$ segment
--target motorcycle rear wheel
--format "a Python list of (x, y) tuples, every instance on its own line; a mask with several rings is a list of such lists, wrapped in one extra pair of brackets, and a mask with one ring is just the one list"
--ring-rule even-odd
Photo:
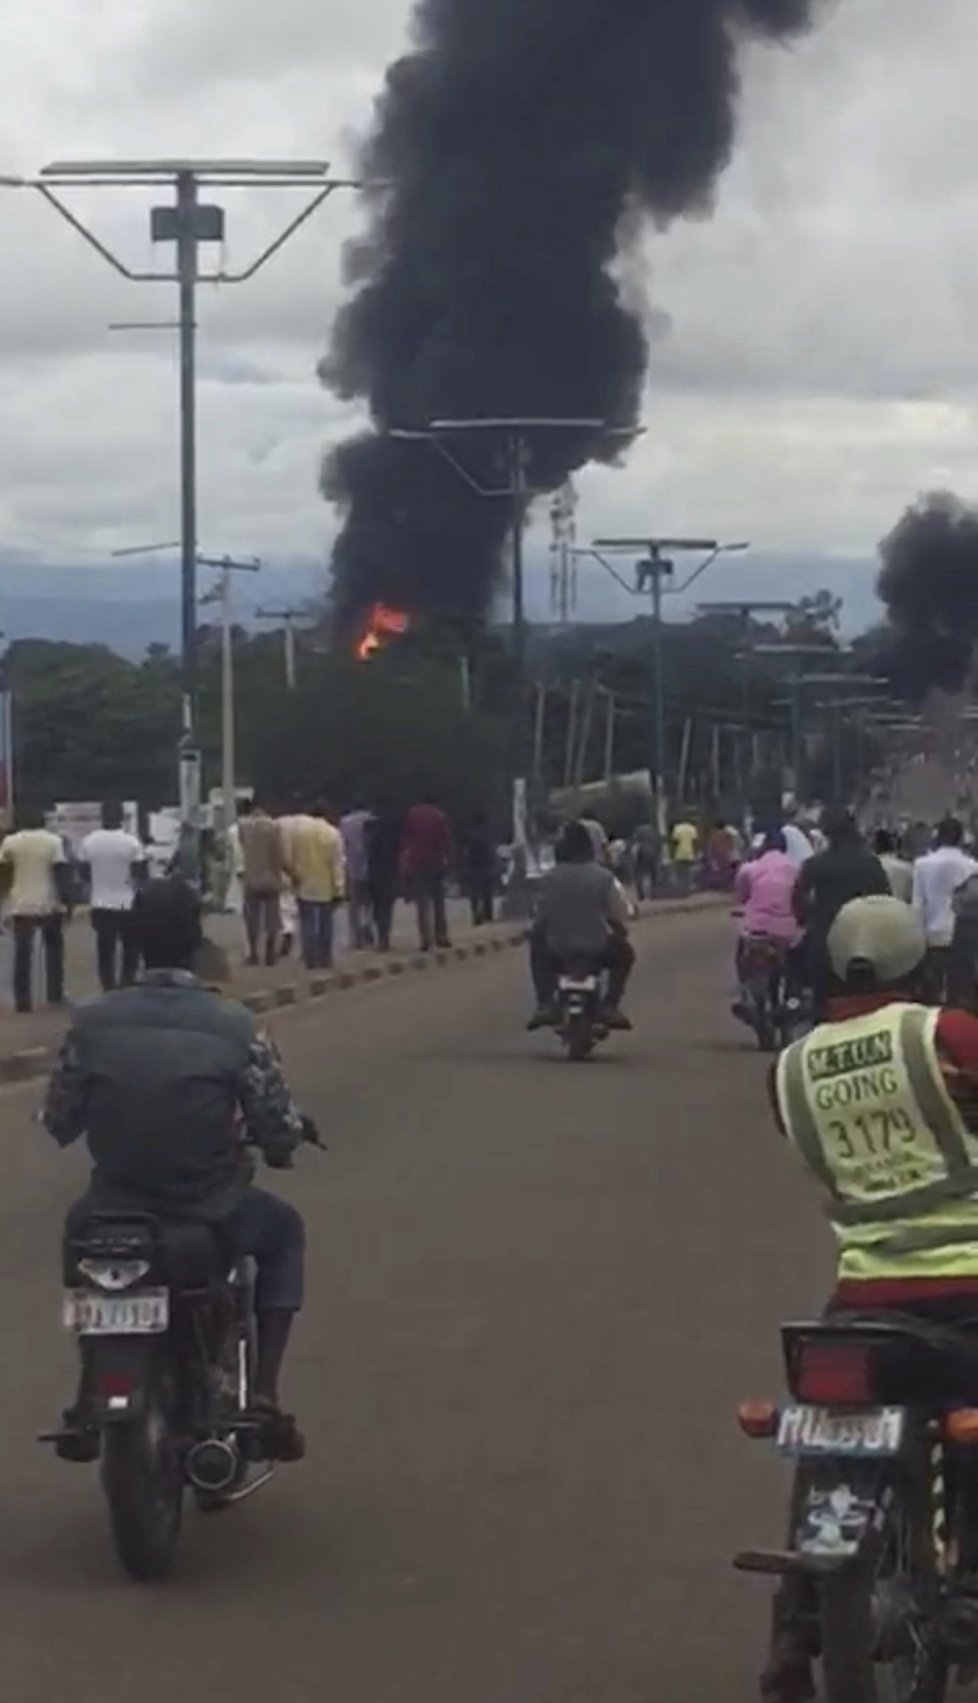
[(565, 1041), (570, 1062), (585, 1062), (594, 1050), (594, 1038), (590, 1023), (585, 1017), (571, 1017), (565, 1031)]
[(102, 1438), (102, 1482), (108, 1505), (113, 1540), (121, 1564), (130, 1577), (139, 1582), (155, 1582), (164, 1579), (171, 1570), (181, 1525), (184, 1484), (182, 1467), (164, 1415), (153, 1400), (142, 1416), (131, 1425), (106, 1428)]
[(877, 1606), (880, 1592), (906, 1589), (908, 1603), (916, 1597), (921, 1580), (912, 1555), (927, 1555), (927, 1533), (919, 1528), (904, 1495), (898, 1491), (890, 1508), (879, 1547), (852, 1568), (824, 1576), (819, 1585), (823, 1695), (826, 1703), (945, 1703), (950, 1679), (950, 1662), (935, 1638), (933, 1623), (922, 1618), (900, 1624), (898, 1644), (880, 1661)]

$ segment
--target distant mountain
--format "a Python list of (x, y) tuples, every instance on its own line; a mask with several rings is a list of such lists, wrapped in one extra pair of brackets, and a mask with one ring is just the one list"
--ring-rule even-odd
[[(0, 628), (8, 641), (33, 637), (83, 643), (102, 642), (125, 656), (141, 656), (150, 644), (180, 645), (179, 566), (174, 558), (139, 557), (102, 563), (54, 565), (19, 553), (0, 552)], [(877, 566), (872, 560), (754, 552), (720, 559), (684, 598), (667, 598), (666, 619), (686, 619), (700, 601), (748, 599), (791, 599), (827, 587), (845, 598), (843, 625), (848, 636), (863, 630), (880, 617), (874, 589)], [(264, 566), (260, 575), (235, 576), (236, 614), (242, 625), (254, 627), (257, 608), (320, 605), (327, 585), (326, 571), (318, 561), (295, 561)], [(633, 597), (610, 578), (596, 561), (580, 560), (575, 620), (584, 623), (627, 621), (648, 610), (647, 599)], [(531, 621), (551, 621), (549, 566), (545, 555), (531, 553), (527, 565), (527, 607)], [(508, 619), (508, 593), (502, 589), (493, 614)], [(201, 592), (209, 589), (216, 577), (211, 571), (200, 570)], [(631, 564), (624, 558), (620, 564), (623, 579), (631, 580)], [(694, 559), (676, 573), (680, 582), (696, 563)], [(200, 619), (211, 619), (205, 608)]]

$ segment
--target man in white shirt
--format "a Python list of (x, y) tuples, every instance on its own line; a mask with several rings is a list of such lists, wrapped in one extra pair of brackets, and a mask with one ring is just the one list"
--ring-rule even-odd
[(935, 849), (919, 858), (914, 866), (913, 905), (921, 916), (928, 944), (927, 975), (929, 997), (934, 1004), (943, 1003), (949, 966), (950, 950), (955, 930), (954, 895), (978, 870), (978, 863), (962, 849), (963, 829), (960, 821), (948, 816), (938, 825)]
[(81, 846), (80, 857), (91, 892), (91, 919), (96, 938), (98, 976), (103, 991), (110, 992), (119, 984), (120, 958), (121, 953), (121, 984), (128, 987), (135, 981), (139, 966), (139, 956), (130, 925), (130, 918), (137, 882), (147, 875), (147, 855), (139, 839), (124, 829), (122, 807), (116, 803), (105, 803), (102, 812), (102, 828), (89, 834)]
[(11, 920), (14, 943), (14, 995), (17, 1012), (30, 1013), (33, 1003), (33, 964), (35, 935), (40, 931), (44, 947), (47, 1002), (54, 1007), (64, 1004), (64, 946), (63, 917), (69, 901), (69, 866), (61, 836), (45, 829), (42, 812), (27, 809), (20, 812), (21, 828), (6, 838), (0, 848), (0, 883), (7, 894), (6, 911)]

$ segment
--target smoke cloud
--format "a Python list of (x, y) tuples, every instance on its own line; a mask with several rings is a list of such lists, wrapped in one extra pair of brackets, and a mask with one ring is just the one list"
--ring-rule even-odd
[(887, 607), (894, 642), (889, 665), (896, 687), (917, 700), (936, 687), (953, 693), (965, 686), (978, 640), (978, 512), (949, 493), (934, 493), (912, 506), (880, 547), (882, 565), (877, 591)]
[[(321, 483), (344, 520), (334, 558), (336, 610), (346, 620), (374, 601), (420, 610), (482, 616), (499, 576), (502, 547), (514, 513), (511, 500), (482, 498), (429, 446), (392, 441), (381, 435), (388, 427), (421, 427), (439, 418), (536, 416), (590, 418), (623, 427), (637, 422), (648, 355), (646, 328), (626, 261), (645, 213), (660, 223), (705, 210), (733, 149), (740, 47), (747, 38), (787, 39), (809, 26), (821, 0), (417, 0), (413, 21), (414, 50), (390, 69), (361, 167), (388, 187), (375, 193), (367, 235), (347, 253), (347, 280), (354, 293), (338, 319), (320, 376), (341, 398), (365, 400), (376, 431), (346, 442), (327, 459)], [(588, 461), (612, 461), (621, 447), (588, 431), (535, 437), (532, 483), (551, 488)], [(454, 438), (449, 446), (480, 483), (498, 488), (508, 483), (502, 445)]]

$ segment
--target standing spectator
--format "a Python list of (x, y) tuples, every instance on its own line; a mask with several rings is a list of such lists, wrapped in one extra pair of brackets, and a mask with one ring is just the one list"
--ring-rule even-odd
[(585, 817), (581, 816), (581, 821), (591, 839), (595, 860), (605, 867), (609, 867), (609, 838), (603, 822), (596, 816)]
[(651, 822), (639, 824), (632, 839), (632, 858), (636, 895), (639, 900), (654, 898), (658, 889), (661, 859), (661, 836), (657, 825)]
[(371, 818), (366, 831), (367, 879), (372, 913), (377, 933), (377, 943), (381, 952), (390, 950), (392, 924), (399, 883), (402, 830), (401, 819), (388, 803), (383, 803)]
[(671, 846), (673, 866), (675, 870), (677, 886), (680, 896), (688, 896), (692, 888), (693, 874), (699, 853), (699, 836), (697, 827), (692, 821), (684, 817), (673, 826)]
[(495, 889), (497, 868), (497, 850), (489, 819), (485, 811), (478, 811), (473, 815), (463, 838), (462, 859), (465, 888), (471, 907), (473, 926), (478, 927), (492, 923), (494, 916)]
[(360, 805), (356, 805), (341, 818), (339, 826), (342, 837), (345, 860), (351, 946), (358, 950), (372, 946), (374, 942), (374, 930), (372, 922), (368, 873), (367, 833), (373, 818), (372, 813)]
[(329, 819), (329, 812), (325, 803), (320, 802), (313, 806), (312, 814), (295, 818), (288, 844), (289, 868), (297, 900), (304, 962), (308, 970), (332, 968), (333, 960), (334, 914), (346, 891), (343, 841), (339, 830)]
[(62, 837), (45, 829), (43, 812), (25, 809), (20, 813), (21, 829), (5, 839), (0, 850), (0, 877), (9, 894), (7, 910), (12, 922), (14, 945), (14, 999), (18, 1013), (30, 1013), (33, 1005), (33, 955), (35, 935), (40, 931), (44, 948), (47, 1004), (56, 1007), (64, 1004), (64, 912), (69, 908), (71, 872)]
[(957, 818), (947, 817), (938, 825), (935, 849), (919, 858), (914, 867), (912, 904), (920, 914), (928, 944), (926, 965), (927, 995), (933, 1004), (942, 1004), (945, 995), (955, 928), (954, 895), (978, 870), (978, 863), (963, 850), (963, 826)]
[(139, 839), (124, 829), (122, 805), (116, 802), (106, 802), (102, 810), (102, 827), (87, 836), (80, 847), (80, 860), (90, 892), (91, 920), (95, 934), (98, 975), (103, 992), (109, 992), (121, 984), (127, 987), (134, 983), (139, 966), (139, 951), (131, 926), (131, 914), (137, 882), (145, 880), (148, 872), (147, 856)]
[(248, 948), (248, 965), (258, 965), (262, 933), (265, 940), (265, 963), (271, 967), (277, 960), (281, 918), (280, 906), (284, 875), (284, 837), (279, 823), (274, 820), (259, 800), (243, 802), (239, 810), (244, 892), (243, 909)]
[(449, 947), (446, 907), (446, 880), (454, 861), (454, 841), (448, 817), (433, 798), (429, 797), (408, 810), (404, 820), (401, 850), (401, 872), (416, 906), (421, 951), (430, 951), (433, 941), (440, 947)]
[(879, 829), (875, 835), (874, 846), (877, 855), (888, 877), (892, 895), (910, 905), (913, 900), (913, 886), (914, 878), (912, 865), (899, 855), (896, 838), (893, 833), (885, 829)]

